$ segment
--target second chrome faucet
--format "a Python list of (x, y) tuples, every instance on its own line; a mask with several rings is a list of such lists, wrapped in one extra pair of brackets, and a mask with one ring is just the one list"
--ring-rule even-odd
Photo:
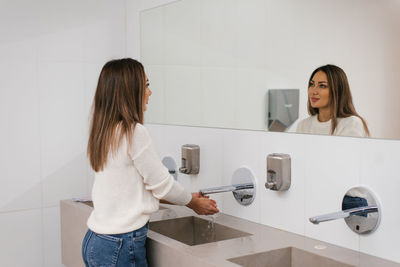
[(375, 231), (379, 225), (380, 221), (380, 211), (379, 204), (376, 197), (368, 188), (362, 187), (354, 187), (346, 192), (342, 202), (342, 211), (335, 212), (317, 216), (309, 218), (310, 222), (314, 224), (319, 224), (319, 223), (343, 218), (350, 229), (359, 234), (366, 234)]

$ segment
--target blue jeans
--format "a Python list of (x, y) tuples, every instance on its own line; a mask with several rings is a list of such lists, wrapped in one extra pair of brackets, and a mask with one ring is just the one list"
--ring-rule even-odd
[(107, 235), (95, 233), (89, 229), (86, 234), (82, 243), (82, 256), (86, 267), (147, 267), (146, 250), (145, 246), (148, 229), (148, 223), (140, 229), (128, 233)]

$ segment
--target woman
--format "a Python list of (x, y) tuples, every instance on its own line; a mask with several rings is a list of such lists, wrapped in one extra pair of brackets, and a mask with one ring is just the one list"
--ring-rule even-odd
[(343, 136), (366, 137), (370, 135), (366, 122), (356, 111), (354, 107), (347, 77), (344, 71), (340, 68), (334, 65), (326, 65), (320, 67), (313, 71), (309, 80), (308, 89), (308, 111), (311, 116), (299, 122), (297, 129), (297, 133), (320, 134), (326, 134)]
[(143, 125), (144, 112), (148, 103), (149, 97), (152, 93), (142, 64), (132, 59), (127, 59), (113, 60), (105, 64), (100, 74), (93, 104), (93, 114), (87, 151), (90, 163), (95, 172), (95, 179), (92, 191), (92, 196), (94, 208), (87, 222), (88, 230), (82, 244), (82, 255), (86, 266), (147, 266), (145, 244), (150, 214), (158, 210), (160, 200), (166, 203), (185, 205), (192, 209), (199, 214), (213, 214), (219, 211), (214, 200), (203, 197), (198, 193), (189, 194), (181, 185), (175, 181), (160, 161), (158, 156), (154, 149), (149, 133)]

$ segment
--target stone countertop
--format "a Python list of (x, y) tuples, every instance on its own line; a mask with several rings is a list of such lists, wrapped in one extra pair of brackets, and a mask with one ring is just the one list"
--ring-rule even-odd
[[(370, 267), (400, 267), (400, 264), (390, 261), (313, 239), (249, 221), (221, 213), (213, 216), (199, 216), (189, 209), (185, 207), (170, 205), (160, 204), (160, 209), (150, 217), (150, 222), (190, 216), (195, 216), (203, 219), (210, 220), (214, 219), (215, 223), (249, 233), (250, 235), (242, 237), (198, 245), (190, 246), (151, 230), (148, 233), (148, 251), (149, 265), (160, 266), (189, 266), (193, 267), (202, 266), (210, 266), (233, 267), (238, 265), (227, 260), (227, 259), (289, 247), (293, 247), (343, 263), (355, 266)], [(65, 205), (73, 205), (85, 213), (88, 217), (92, 209), (88, 204), (78, 203), (69, 200), (65, 200), (61, 202)], [(316, 249), (315, 246), (324, 247), (326, 249)]]
[[(400, 264), (380, 258), (341, 247), (317, 240), (249, 221), (221, 213), (213, 217), (216, 223), (252, 234), (248, 236), (231, 239), (193, 246), (189, 246), (150, 230), (148, 236), (151, 239), (168, 245), (184, 251), (188, 254), (200, 259), (211, 266), (238, 266), (237, 264), (227, 261), (227, 259), (289, 247), (294, 247), (311, 253), (329, 258), (350, 265), (366, 267), (389, 267), (400, 266)], [(198, 216), (190, 210), (184, 207), (160, 204), (160, 207), (165, 207), (165, 209), (160, 209), (157, 213), (153, 214), (150, 221), (155, 221), (174, 218), (190, 216), (195, 216), (210, 220), (209, 216)], [(326, 249), (316, 249), (315, 246), (322, 247)]]

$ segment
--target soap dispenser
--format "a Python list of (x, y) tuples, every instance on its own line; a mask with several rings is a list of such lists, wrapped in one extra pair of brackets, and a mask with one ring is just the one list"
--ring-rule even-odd
[(265, 184), (265, 188), (277, 191), (285, 191), (289, 189), (291, 184), (291, 159), (289, 154), (274, 153), (267, 156), (267, 180)]
[(187, 144), (182, 146), (182, 167), (178, 168), (180, 172), (186, 174), (197, 174), (199, 173), (200, 161), (200, 147), (197, 145), (191, 144)]

